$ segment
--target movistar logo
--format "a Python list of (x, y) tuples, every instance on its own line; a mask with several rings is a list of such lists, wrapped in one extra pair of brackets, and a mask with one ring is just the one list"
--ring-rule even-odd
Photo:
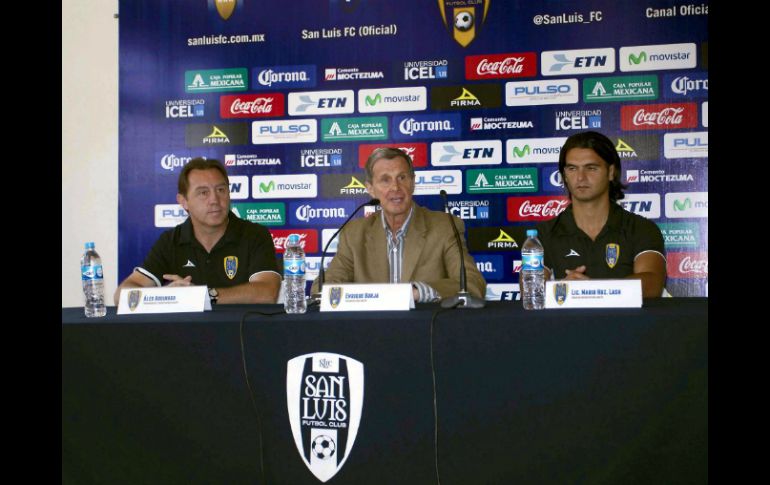
[(633, 54), (629, 54), (629, 63), (631, 64), (635, 64), (637, 65), (647, 61), (647, 55), (645, 51), (642, 51), (637, 57)]
[(375, 106), (380, 102), (382, 101), (382, 98), (380, 93), (379, 93), (374, 97), (366, 96), (365, 101), (368, 106)]
[(691, 208), (692, 207), (692, 203), (689, 197), (684, 200), (685, 201), (674, 200), (673, 206), (676, 211), (683, 211)]
[(362, 184), (356, 177), (352, 176), (351, 177), (351, 182), (346, 186), (342, 188), (359, 188), (366, 189), (365, 185)]
[(260, 182), (260, 193), (267, 193), (275, 189), (275, 185), (274, 181), (270, 181), (268, 185), (262, 182)]
[(531, 154), (531, 149), (529, 145), (527, 143), (521, 150), (517, 147), (513, 146), (513, 157), (516, 158), (521, 158)]

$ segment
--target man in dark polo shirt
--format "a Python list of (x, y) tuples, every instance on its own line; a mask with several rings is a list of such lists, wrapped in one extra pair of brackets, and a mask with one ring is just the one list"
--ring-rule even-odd
[(569, 280), (597, 278), (630, 278), (641, 279), (643, 297), (660, 297), (666, 281), (666, 264), (663, 239), (660, 231), (654, 223), (645, 218), (627, 211), (615, 202), (624, 197), (619, 156), (611, 140), (600, 133), (589, 131), (570, 136), (560, 151), (559, 169), (571, 199), (571, 205), (558, 216), (537, 226), (538, 236), (544, 247), (544, 262), (547, 277), (553, 274), (555, 278)]
[(143, 264), (135, 269), (118, 287), (114, 296), (117, 305), (122, 288), (162, 286), (166, 281), (168, 286), (207, 285), (212, 303), (275, 303), (280, 289), (281, 279), (276, 260), (273, 240), (268, 230), (261, 225), (239, 219), (230, 210), (230, 194), (227, 173), (220, 161), (212, 159), (195, 158), (184, 167), (179, 176), (177, 201), (190, 215), (185, 222), (163, 233), (150, 251)]

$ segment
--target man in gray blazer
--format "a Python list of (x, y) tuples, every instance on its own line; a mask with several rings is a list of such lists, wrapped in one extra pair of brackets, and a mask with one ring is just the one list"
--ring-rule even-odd
[[(372, 216), (351, 221), (340, 233), (337, 252), (325, 274), (325, 283), (411, 283), (416, 302), (431, 302), (455, 295), (459, 290), (460, 256), (455, 237), (445, 213), (428, 210), (414, 203), (415, 175), (411, 158), (402, 150), (391, 148), (377, 148), (366, 161), (366, 188), (371, 196), (380, 200), (382, 210)], [(483, 301), (487, 284), (468, 252), (463, 237), (462, 255), (465, 261), (467, 291)], [(451, 217), (460, 232), (464, 234), (464, 223), (456, 217)], [(318, 292), (318, 278), (311, 291)]]

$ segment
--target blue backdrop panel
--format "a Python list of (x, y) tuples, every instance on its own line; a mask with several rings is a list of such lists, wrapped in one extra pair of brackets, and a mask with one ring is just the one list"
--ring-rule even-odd
[[(660, 1), (656, 5), (600, 0), (532, 2), (513, 0), (406, 1), (340, 0), (249, 1), (121, 0), (120, 19), (119, 278), (123, 279), (141, 262), (161, 232), (184, 220), (185, 214), (175, 201), (178, 171), (193, 156), (215, 157), (225, 162), (230, 175), (233, 206), (240, 216), (265, 223), (279, 243), (287, 230), (298, 230), (315, 248), (308, 256), (319, 256), (325, 239), (354, 204), (366, 200), (360, 163), (377, 143), (404, 147), (415, 155), (419, 181), (416, 200), (429, 208), (441, 209), (438, 189), (447, 188), (453, 213), (465, 219), (470, 249), (492, 284), (490, 298), (509, 298), (515, 293), (523, 230), (563, 209), (564, 192), (555, 171), (561, 139), (590, 127), (610, 136), (621, 152), (627, 197), (621, 204), (659, 224), (666, 238), (669, 292), (676, 296), (708, 295), (708, 2)], [(281, 191), (280, 182), (304, 189)], [(494, 241), (502, 230), (507, 244)]]

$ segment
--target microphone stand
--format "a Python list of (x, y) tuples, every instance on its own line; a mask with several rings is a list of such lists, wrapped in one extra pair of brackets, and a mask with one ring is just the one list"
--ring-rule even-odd
[(311, 300), (316, 301), (320, 303), (325, 276), (324, 261), (327, 251), (331, 243), (345, 226), (362, 207), (373, 205), (375, 206), (380, 204), (380, 200), (375, 198), (374, 198), (358, 206), (333, 235), (327, 243), (323, 250), (320, 265), (318, 278), (319, 278), (318, 292), (311, 295)]
[(477, 298), (467, 291), (466, 280), (466, 272), (463, 248), (459, 232), (454, 222), (454, 218), (448, 210), (447, 195), (446, 191), (442, 189), (440, 193), (442, 197), (445, 211), (450, 221), (450, 224), (453, 230), (460, 255), (460, 288), (458, 292), (455, 296), (444, 298), (441, 302), (441, 308), (483, 308), (485, 305), (485, 300)]

